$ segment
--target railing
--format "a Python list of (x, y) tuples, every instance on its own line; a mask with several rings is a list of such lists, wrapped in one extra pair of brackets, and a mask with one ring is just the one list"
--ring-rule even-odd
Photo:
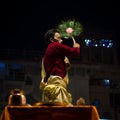
[(0, 59), (9, 59), (7, 58), (12, 59), (29, 59), (30, 60), (41, 59), (41, 58), (43, 54), (43, 52), (35, 50), (27, 50), (13, 49), (3, 49), (1, 50), (0, 51)]

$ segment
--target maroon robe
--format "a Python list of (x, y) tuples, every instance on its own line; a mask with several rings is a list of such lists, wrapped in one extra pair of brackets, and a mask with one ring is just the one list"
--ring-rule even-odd
[(65, 56), (68, 57), (75, 57), (80, 55), (80, 48), (73, 48), (66, 45), (62, 44), (58, 42), (53, 42), (49, 44), (43, 57), (43, 61), (44, 67), (46, 74), (46, 81), (47, 79), (50, 75), (57, 75), (63, 78), (65, 77), (66, 73), (66, 68), (64, 60)]

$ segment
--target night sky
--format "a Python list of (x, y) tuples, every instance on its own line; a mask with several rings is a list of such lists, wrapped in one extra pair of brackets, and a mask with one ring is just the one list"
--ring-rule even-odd
[(2, 1), (0, 5), (1, 12), (0, 17), (1, 15), (1, 27), (0, 34), (1, 48), (4, 49), (10, 48), (15, 49), (25, 49), (36, 50), (44, 51), (45, 47), (45, 44), (43, 39), (44, 35), (44, 34), (47, 30), (52, 28), (56, 28), (58, 25), (62, 20), (75, 19), (83, 24), (85, 31), (92, 32), (101, 32), (105, 34), (108, 33), (112, 33), (115, 35), (115, 39), (117, 43), (118, 48), (119, 48), (120, 30), (119, 31), (120, 23), (119, 4), (115, 2), (110, 1), (101, 1), (97, 0), (91, 1), (90, 0), (78, 1), (73, 0), (69, 1), (62, 0), (60, 1), (50, 1), (43, 0), (45, 1), (38, 0), (40, 1), (30, 0), (20, 0), (12, 1), (8, 0), (10, 1)]

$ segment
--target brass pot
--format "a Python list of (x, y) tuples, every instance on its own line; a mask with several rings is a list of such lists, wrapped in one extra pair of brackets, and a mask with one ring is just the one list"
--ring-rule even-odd
[(18, 89), (14, 89), (13, 91), (12, 89), (8, 98), (8, 105), (17, 106), (22, 105), (26, 105), (26, 98), (23, 91), (22, 91)]

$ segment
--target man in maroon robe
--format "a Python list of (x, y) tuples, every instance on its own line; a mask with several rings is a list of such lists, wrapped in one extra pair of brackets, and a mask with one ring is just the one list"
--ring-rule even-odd
[(49, 43), (44, 55), (42, 59), (42, 66), (41, 75), (42, 79), (40, 85), (40, 87), (42, 90), (43, 91), (42, 102), (51, 103), (64, 103), (67, 105), (72, 105), (72, 99), (71, 94), (67, 91), (68, 79), (68, 67), (70, 64), (68, 58), (69, 57), (75, 57), (80, 55), (80, 44), (73, 42), (73, 47), (72, 47), (62, 44), (62, 41), (60, 31), (59, 31), (56, 29), (50, 29), (52, 30), (48, 30), (45, 35), (45, 40)]

